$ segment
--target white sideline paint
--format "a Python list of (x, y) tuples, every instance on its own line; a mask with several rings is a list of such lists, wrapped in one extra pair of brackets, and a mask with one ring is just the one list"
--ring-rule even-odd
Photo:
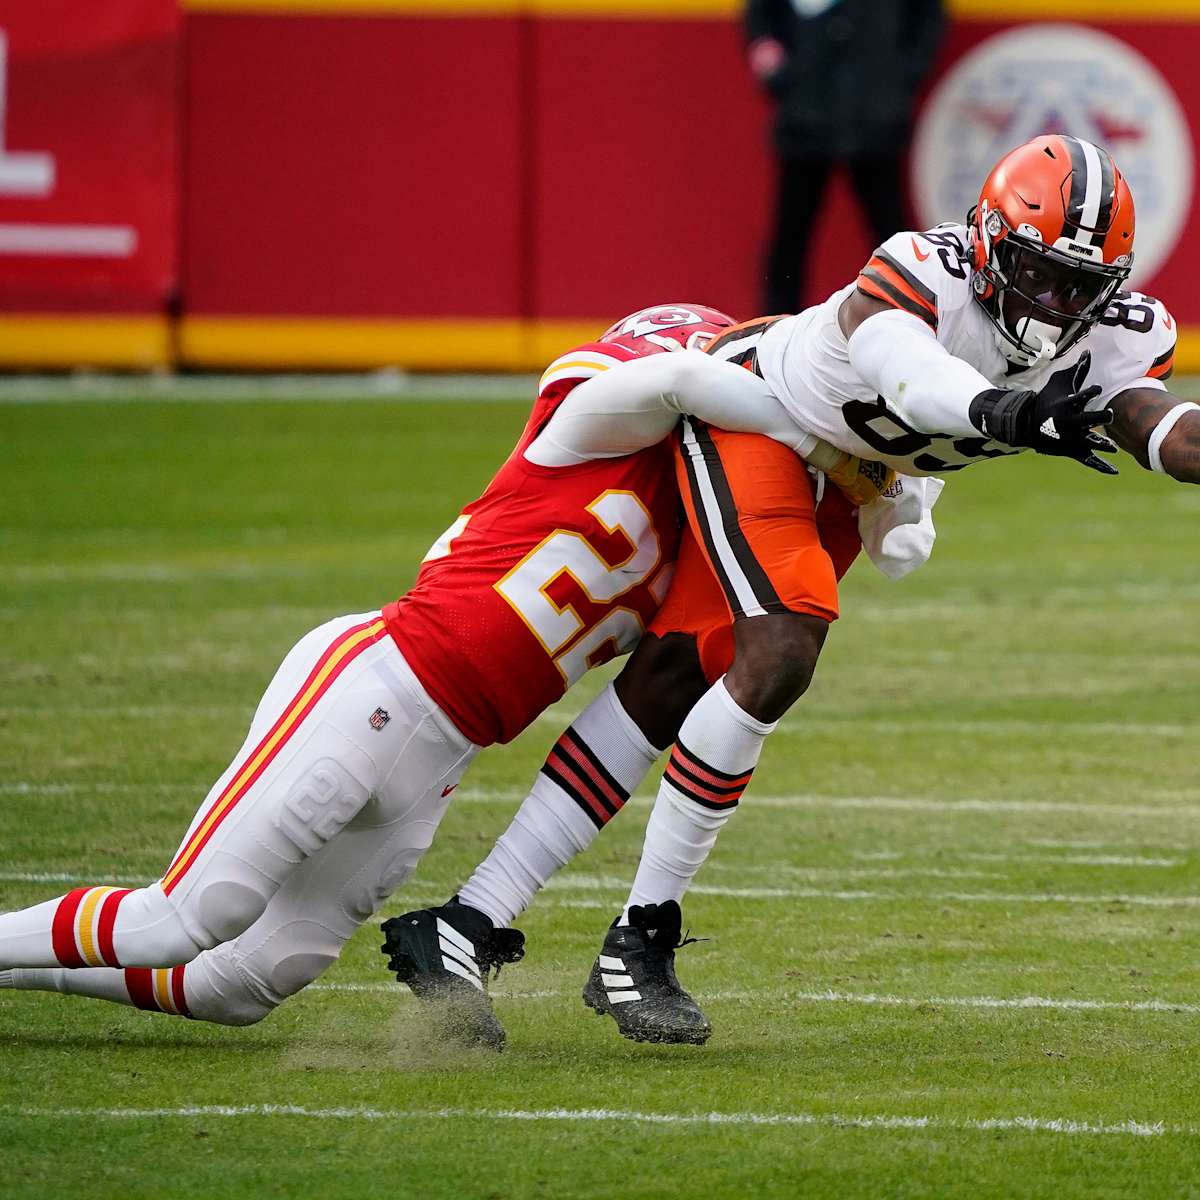
[(1036, 1132), (1065, 1135), (1157, 1137), (1170, 1136), (1197, 1137), (1196, 1127), (1130, 1119), (1113, 1123), (1083, 1121), (1072, 1118), (1023, 1116), (960, 1119), (930, 1116), (818, 1113), (772, 1113), (744, 1112), (670, 1113), (607, 1109), (566, 1109), (520, 1110), (451, 1108), (418, 1110), (357, 1107), (315, 1108), (280, 1103), (236, 1106), (214, 1105), (167, 1108), (0, 1107), (0, 1115), (40, 1119), (119, 1119), (287, 1117), (321, 1120), (377, 1121), (439, 1121), (448, 1118), (528, 1122), (594, 1122), (688, 1126), (835, 1127), (891, 1131), (932, 1130)]

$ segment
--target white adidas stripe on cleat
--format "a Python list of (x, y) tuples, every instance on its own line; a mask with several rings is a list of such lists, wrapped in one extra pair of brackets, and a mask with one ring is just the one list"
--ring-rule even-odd
[(641, 996), (640, 992), (636, 990), (623, 990), (621, 991), (607, 991), (607, 997), (610, 1003), (620, 1003), (640, 1000)]
[(481, 973), (479, 967), (473, 958), (445, 939), (439, 938), (439, 947), (444, 961), (452, 960), (468, 970), (478, 978)]
[(622, 959), (602, 954), (598, 956), (598, 963), (601, 969), (621, 972), (625, 972), (626, 968)]
[(436, 920), (436, 926), (439, 937), (453, 944), (474, 962), (475, 956), (475, 949), (473, 943), (447, 922), (439, 916)]
[(601, 979), (607, 990), (629, 988), (633, 988), (633, 981), (631, 976), (627, 974), (613, 974), (602, 972)]
[(473, 974), (460, 965), (458, 961), (447, 956), (443, 955), (443, 965), (446, 970), (465, 979), (480, 991), (484, 990), (483, 985), (477, 974)]

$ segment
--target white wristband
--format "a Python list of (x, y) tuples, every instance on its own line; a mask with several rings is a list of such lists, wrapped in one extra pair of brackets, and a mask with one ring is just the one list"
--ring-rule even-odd
[(1161, 450), (1163, 443), (1180, 419), (1189, 411), (1200, 411), (1200, 406), (1192, 402), (1182, 402), (1170, 410), (1162, 419), (1152, 432), (1148, 440), (1147, 447), (1148, 462), (1151, 470), (1158, 473), (1166, 473), (1161, 460)]

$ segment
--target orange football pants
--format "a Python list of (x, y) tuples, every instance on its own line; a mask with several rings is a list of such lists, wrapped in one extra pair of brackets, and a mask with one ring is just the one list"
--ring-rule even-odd
[(838, 584), (861, 549), (856, 510), (834, 486), (826, 487), (818, 504), (809, 470), (798, 456), (781, 444), (760, 435), (729, 433), (686, 417), (676, 435), (676, 470), (687, 519), (672, 585), (649, 630), (659, 636), (676, 631), (696, 638), (704, 671), (711, 683), (728, 669), (733, 660), (733, 622), (740, 618), (788, 612), (805, 613), (833, 622), (838, 616)]

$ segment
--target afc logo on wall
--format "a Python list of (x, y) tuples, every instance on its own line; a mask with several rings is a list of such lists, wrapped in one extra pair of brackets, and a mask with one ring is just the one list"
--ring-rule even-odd
[(1193, 182), (1193, 152), (1185, 115), (1170, 84), (1146, 58), (1120, 39), (1081, 25), (1038, 23), (1003, 32), (975, 46), (940, 80), (920, 114), (915, 134), (912, 163), (914, 200), (923, 226), (946, 220), (963, 220), (991, 166), (1009, 150), (1040, 133), (1069, 132), (1110, 150), (1131, 186), (1137, 208), (1137, 242), (1133, 280), (1147, 282), (1173, 251), (1188, 214)]

